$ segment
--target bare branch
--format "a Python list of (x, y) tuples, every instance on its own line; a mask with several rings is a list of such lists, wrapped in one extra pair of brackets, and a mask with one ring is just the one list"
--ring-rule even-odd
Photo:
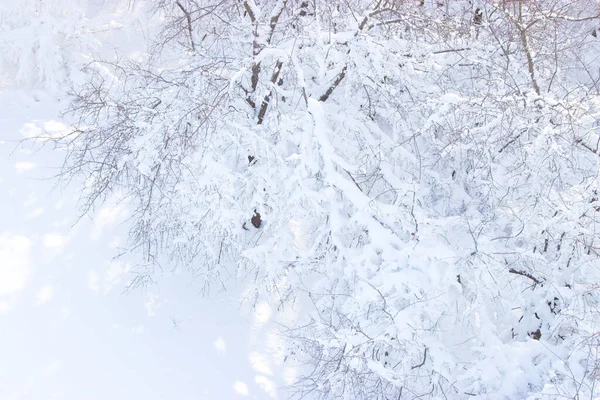
[(526, 277), (530, 279), (536, 283), (536, 284), (540, 284), (541, 282), (540, 280), (536, 278), (532, 275), (528, 273), (523, 271), (515, 270), (514, 268), (510, 268), (509, 271), (511, 273)]
[(443, 54), (453, 52), (459, 52), (471, 50), (471, 48), (460, 48), (456, 49), (452, 49), (436, 51), (432, 52), (432, 54)]
[(195, 45), (193, 37), (192, 24), (190, 13), (187, 11), (179, 1), (177, 1), (176, 4), (181, 10), (184, 14), (186, 18), (187, 22), (187, 27), (189, 35), (191, 50), (195, 52)]
[(425, 364), (427, 355), (427, 348), (426, 346), (424, 351), (423, 358), (423, 359), (421, 363), (417, 365), (411, 367), (411, 370), (414, 369), (421, 367)]

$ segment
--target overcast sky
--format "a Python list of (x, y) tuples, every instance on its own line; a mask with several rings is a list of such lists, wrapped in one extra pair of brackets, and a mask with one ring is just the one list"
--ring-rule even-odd
[(199, 294), (201, 286), (191, 282), (188, 275), (172, 277), (167, 274), (157, 274), (158, 285), (124, 294), (123, 289), (132, 276), (127, 262), (111, 260), (125, 240), (126, 228), (120, 224), (126, 214), (126, 209), (109, 205), (97, 211), (95, 220), (84, 219), (72, 227), (76, 217), (76, 192), (74, 187), (52, 189), (55, 181), (44, 179), (53, 175), (61, 155), (46, 149), (35, 153), (28, 147), (15, 149), (15, 141), (32, 134), (57, 132), (64, 128), (57, 116), (62, 105), (42, 95), (37, 96), (0, 89), (0, 266), (0, 400), (37, 399), (41, 400), (222, 399), (270, 399), (282, 395), (279, 386), (294, 372), (274, 362), (268, 355), (281, 349), (279, 337), (268, 330), (270, 307), (261, 303), (257, 311), (240, 316), (238, 294), (244, 288), (238, 287), (214, 299), (205, 299)]

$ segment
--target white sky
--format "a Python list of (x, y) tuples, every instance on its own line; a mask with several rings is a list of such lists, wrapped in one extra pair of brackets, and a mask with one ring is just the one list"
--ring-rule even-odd
[(60, 105), (39, 94), (37, 102), (30, 95), (0, 90), (0, 400), (104, 400), (271, 399), (281, 394), (282, 377), (294, 374), (268, 356), (268, 350), (278, 346), (278, 337), (268, 330), (265, 324), (271, 314), (268, 306), (262, 304), (257, 315), (240, 318), (238, 299), (232, 294), (211, 300), (199, 296), (200, 285), (191, 284), (188, 276), (169, 277), (157, 275), (160, 286), (123, 295), (123, 288), (129, 277), (126, 262), (110, 262), (125, 237), (125, 227), (119, 225), (125, 210), (106, 208), (99, 210), (96, 222), (85, 219), (71, 229), (76, 216), (74, 189), (52, 189), (54, 181), (41, 179), (53, 175), (60, 159), (58, 154), (45, 150), (33, 154), (29, 148), (15, 150), (15, 141), (32, 132), (55, 131), (61, 127), (57, 116)]

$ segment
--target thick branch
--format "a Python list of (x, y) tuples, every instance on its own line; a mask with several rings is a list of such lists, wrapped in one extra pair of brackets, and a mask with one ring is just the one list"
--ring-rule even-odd
[(260, 62), (253, 62), (252, 66), (251, 85), (251, 90), (254, 91), (256, 90), (258, 84), (261, 67)]
[(336, 77), (333, 83), (332, 84), (327, 90), (319, 99), (319, 101), (324, 102), (325, 102), (345, 77), (346, 72), (347, 70), (347, 66), (344, 66), (342, 70)]
[(520, 33), (522, 44), (524, 48), (527, 60), (529, 73), (531, 79), (532, 85), (536, 93), (536, 94), (540, 95), (540, 90), (539, 86), (535, 77), (535, 73), (533, 57), (529, 48), (528, 45), (526, 33), (524, 30), (521, 30)]
[[(270, 89), (268, 93), (263, 100), (259, 111), (257, 120), (257, 124), (262, 124), (265, 115), (269, 105), (272, 94), (273, 89)], [(283, 63), (282, 61), (277, 61), (275, 68), (270, 81), (273, 86), (276, 83), (280, 74)]]
[(250, 19), (252, 23), (255, 23), (256, 21), (256, 17), (252, 8), (249, 4), (248, 1), (244, 1), (243, 4), (244, 8)]
[[(256, 58), (260, 53), (264, 47), (264, 43), (260, 43), (259, 24), (254, 11), (247, 0), (243, 3), (246, 11), (250, 19), (254, 26), (253, 55)], [(274, 9), (269, 22), (269, 32), (266, 40), (266, 44), (270, 44), (279, 20), (287, 4), (288, 0), (283, 0), (278, 8)], [(258, 86), (261, 69), (261, 63), (254, 61), (251, 68), (252, 71), (251, 76), (251, 91), (254, 92)], [(253, 104), (254, 102), (250, 97), (246, 100), (249, 104)], [(261, 104), (261, 110), (258, 112), (264, 114), (263, 109)]]
[[(250, 5), (248, 1), (244, 1), (243, 4), (244, 8), (252, 23), (254, 27), (253, 36), (254, 36), (253, 45), (253, 56), (255, 57), (261, 52), (261, 47), (259, 41), (258, 22), (255, 14), (253, 9)], [(251, 69), (252, 70), (251, 79), (251, 91), (254, 92), (255, 91), (259, 81), (260, 69), (260, 62), (253, 61)], [(249, 102), (252, 101), (249, 97)]]
[(270, 25), (269, 23), (270, 30), (269, 35), (267, 39), (267, 43), (271, 43), (272, 38), (278, 22), (286, 6), (288, 0), (283, 0), (280, 5), (280, 8), (273, 11), (273, 14), (270, 20)]

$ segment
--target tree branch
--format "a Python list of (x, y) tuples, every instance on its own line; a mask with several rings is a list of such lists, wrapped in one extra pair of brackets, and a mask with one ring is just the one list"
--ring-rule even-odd
[(425, 347), (423, 358), (422, 362), (419, 364), (411, 367), (411, 370), (414, 369), (421, 367), (425, 364), (427, 355), (427, 347)]
[[(245, 0), (243, 4), (246, 11), (250, 19), (254, 26), (253, 55), (255, 59), (261, 52), (265, 46), (259, 41), (260, 37), (258, 29), (259, 25), (259, 22), (248, 0)], [(278, 8), (274, 9), (269, 22), (269, 27), (270, 29), (266, 40), (266, 44), (270, 44), (279, 20), (287, 4), (288, 0), (283, 0)], [(259, 81), (261, 69), (261, 62), (253, 61), (251, 69), (251, 91), (255, 92), (257, 88)], [(259, 112), (259, 124), (262, 123), (271, 94), (271, 91), (262, 102)], [(246, 101), (255, 109), (256, 103), (252, 98), (248, 97)], [(281, 66), (281, 62), (278, 61), (276, 65), (276, 70), (275, 74), (278, 76)]]
[[(271, 88), (268, 93), (263, 100), (258, 115), (257, 120), (257, 124), (262, 124), (265, 115), (271, 98), (273, 89)], [(276, 83), (282, 68), (283, 62), (281, 61), (277, 61), (275, 68), (270, 81), (273, 86)]]
[(274, 10), (272, 17), (271, 17), (269, 25), (270, 29), (269, 35), (267, 39), (267, 43), (270, 44), (275, 30), (280, 17), (282, 15), (283, 11), (285, 8), (288, 0), (283, 0), (279, 9), (280, 10)]
[(541, 281), (530, 274), (526, 272), (513, 269), (514, 268), (510, 268), (509, 271), (511, 273), (526, 277), (530, 279), (536, 283), (537, 284), (541, 284)]
[(190, 44), (192, 51), (196, 51), (193, 37), (192, 28), (192, 23), (190, 14), (182, 5), (178, 0), (176, 4), (181, 10), (184, 14), (187, 20), (187, 26), (190, 39)]
[[(355, 34), (356, 37), (366, 27), (368, 22), (370, 18), (386, 11), (394, 12), (395, 10), (388, 8), (379, 8), (381, 5), (383, 0), (379, 0), (376, 5), (374, 11), (365, 16), (362, 21), (359, 25), (358, 30)], [(339, 85), (342, 81), (345, 78), (348, 66), (345, 65), (340, 73), (336, 77), (333, 83), (327, 90), (319, 99), (319, 101), (324, 102), (328, 99), (333, 92)], [(348, 49), (347, 55), (350, 51)], [(372, 26), (367, 28), (370, 29)]]
[(540, 95), (540, 89), (537, 81), (535, 75), (535, 66), (532, 53), (529, 47), (527, 36), (527, 28), (524, 28), (522, 24), (522, 3), (519, 3), (519, 19), (516, 25), (518, 30), (519, 30), (521, 42), (527, 59), (528, 69), (531, 81), (533, 88), (537, 95)]
[(252, 23), (255, 23), (256, 21), (256, 17), (252, 8), (249, 4), (248, 1), (244, 1), (243, 4), (244, 8), (250, 19)]
[(319, 99), (320, 100), (318, 101), (325, 102), (345, 77), (347, 69), (347, 66), (344, 66), (342, 70), (336, 77), (334, 81), (330, 87), (327, 90)]
[(452, 49), (436, 51), (435, 51), (430, 54), (441, 54), (453, 52), (459, 52), (464, 51), (471, 50), (471, 48), (459, 48), (457, 49)]
[(598, 141), (596, 145), (596, 150), (595, 150), (589, 145), (585, 143), (584, 143), (583, 139), (576, 139), (575, 142), (576, 143), (580, 145), (586, 149), (597, 155), (598, 155), (598, 150), (600, 142), (600, 135), (598, 138)]

